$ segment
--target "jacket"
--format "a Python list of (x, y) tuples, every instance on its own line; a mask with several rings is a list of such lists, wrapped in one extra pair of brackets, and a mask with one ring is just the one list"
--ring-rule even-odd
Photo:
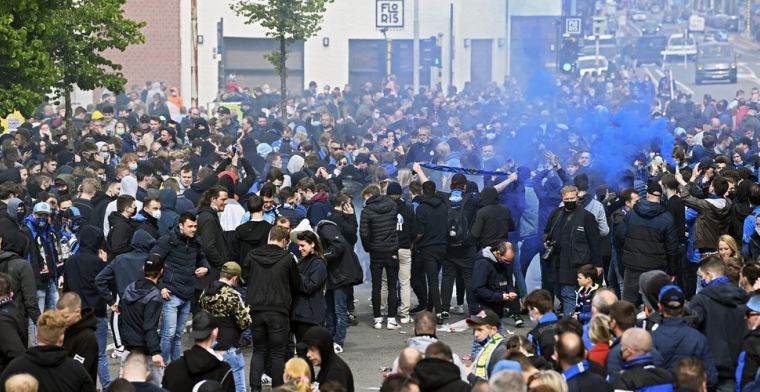
[(273, 244), (268, 244), (262, 247), (252, 250), (248, 255), (245, 262), (249, 267), (248, 275), (245, 280), (248, 284), (246, 302), (251, 308), (253, 312), (260, 311), (268, 311), (279, 312), (290, 318), (293, 300), (293, 292), (302, 288), (302, 283), (295, 257), (287, 250)]
[(546, 271), (546, 281), (569, 285), (577, 285), (577, 269), (586, 264), (591, 264), (597, 267), (602, 267), (599, 244), (600, 238), (598, 225), (593, 215), (579, 206), (571, 212), (565, 211), (564, 207), (558, 207), (550, 216), (545, 231), (548, 240), (557, 243)]
[(332, 207), (330, 205), (328, 201), (329, 197), (328, 193), (323, 190), (319, 190), (310, 200), (303, 203), (307, 210), (306, 216), (309, 220), (311, 226), (313, 227), (317, 225), (320, 221), (328, 218), (331, 212)]
[(68, 358), (64, 348), (57, 346), (37, 346), (27, 349), (25, 354), (15, 359), (8, 365), (0, 376), (0, 385), (4, 385), (6, 380), (13, 375), (27, 373), (33, 376), (39, 383), (38, 391), (53, 392), (96, 392), (95, 385), (82, 364), (71, 358)]
[(215, 281), (202, 293), (199, 299), (200, 308), (206, 311), (215, 318), (219, 325), (219, 333), (215, 350), (222, 351), (229, 349), (231, 347), (238, 347), (238, 342), (242, 331), (249, 327), (251, 324), (250, 308), (246, 306), (241, 295), (236, 289), (225, 283), (220, 281)]
[(672, 389), (675, 380), (672, 374), (665, 369), (655, 365), (650, 355), (644, 355), (624, 362), (622, 374), (611, 384), (615, 390), (639, 391), (642, 390), (668, 390), (666, 389), (657, 389), (657, 387), (664, 388), (669, 385)]
[(509, 232), (514, 231), (516, 227), (510, 211), (506, 206), (499, 204), (498, 195), (495, 188), (491, 187), (485, 187), (482, 192), (480, 198), (480, 207), (477, 212), (471, 231), (471, 235), (476, 242), (479, 248), (484, 248), (498, 245), (499, 242), (506, 240)]
[(157, 239), (160, 237), (159, 228), (159, 222), (156, 218), (151, 215), (146, 213), (145, 210), (140, 210), (133, 218), (131, 222), (132, 226), (131, 233), (139, 229), (145, 230), (147, 232), (152, 236)]
[(578, 316), (578, 320), (583, 324), (588, 324), (592, 317), (592, 304), (593, 298), (600, 286), (594, 282), (591, 287), (587, 290), (583, 287), (579, 287), (576, 291), (576, 305), (575, 312)]
[(122, 343), (127, 350), (132, 351), (138, 349), (152, 355), (161, 353), (159, 336), (157, 330), (163, 307), (163, 301), (158, 286), (146, 279), (141, 279), (129, 285), (119, 303), (120, 310), (119, 327)]
[(89, 375), (94, 385), (97, 381), (98, 355), (99, 355), (98, 344), (95, 332), (97, 325), (96, 319), (92, 309), (83, 307), (80, 320), (65, 329), (63, 347), (69, 357), (81, 363)]
[(333, 222), (338, 226), (340, 233), (351, 246), (353, 248), (358, 240), (358, 222), (355, 214), (348, 214), (334, 209), (333, 211), (327, 220)]
[(230, 365), (225, 362), (204, 348), (194, 344), (189, 350), (185, 351), (180, 359), (172, 362), (166, 367), (162, 383), (162, 387), (171, 392), (185, 392), (192, 391), (194, 386), (200, 381), (209, 380), (218, 381), (222, 386), (222, 391), (229, 392), (235, 391), (235, 384)]
[[(612, 343), (608, 354), (606, 364), (607, 378), (610, 383), (613, 383), (620, 375), (624, 368), (624, 362), (621, 351), (620, 338), (615, 338)], [(656, 349), (653, 345), (652, 351), (650, 352), (654, 365), (661, 367), (664, 361), (660, 353)]]
[(161, 216), (158, 220), (158, 231), (160, 237), (168, 233), (177, 223), (179, 216), (176, 208), (177, 202), (177, 193), (170, 189), (164, 189), (159, 192), (159, 198), (161, 206)]
[(194, 289), (198, 279), (195, 275), (195, 270), (200, 267), (210, 268), (197, 237), (189, 238), (180, 233), (178, 226), (168, 234), (161, 237), (149, 253), (159, 255), (164, 262), (164, 272), (158, 287), (169, 289), (172, 294), (184, 300), (192, 299), (194, 295)]
[(673, 218), (664, 206), (646, 200), (642, 200), (634, 206), (632, 210), (627, 214), (620, 225), (616, 227), (615, 233), (623, 243), (623, 250), (622, 261), (625, 268), (638, 271), (663, 270), (672, 276), (677, 275), (680, 261), (678, 257), (678, 237)]
[(447, 245), (448, 238), (447, 227), (447, 208), (445, 203), (437, 196), (423, 197), (416, 209), (415, 234), (417, 240), (414, 244), (415, 249), (420, 250), (432, 246), (443, 246)]
[(741, 350), (735, 375), (736, 380), (737, 390), (747, 390), (743, 388), (753, 381), (757, 379), (758, 370), (760, 370), (760, 329), (756, 329), (749, 332), (744, 339)]
[(279, 206), (276, 211), (277, 215), (286, 217), (290, 221), (291, 227), (295, 227), (299, 224), (301, 220), (306, 219), (306, 214), (307, 210), (301, 205), (292, 206), (292, 205), (286, 203)]
[(704, 364), (707, 374), (707, 382), (708, 386), (712, 387), (716, 385), (718, 381), (718, 373), (711, 353), (709, 344), (705, 336), (695, 329), (687, 325), (686, 320), (680, 317), (665, 317), (656, 329), (651, 334), (654, 346), (663, 358), (663, 362), (662, 366), (669, 371), (674, 372), (678, 361), (687, 357), (694, 357), (700, 359)]
[(601, 375), (595, 373), (590, 369), (593, 364), (585, 360), (582, 362), (574, 365), (562, 371), (562, 377), (566, 380), (568, 387), (568, 392), (601, 391), (608, 392), (606, 391), (612, 392), (613, 388), (606, 381)]
[(527, 338), (533, 345), (535, 354), (544, 358), (548, 361), (553, 361), (552, 357), (554, 353), (556, 323), (558, 319), (555, 313), (546, 313), (538, 321), (537, 325), (527, 333)]
[(143, 230), (137, 230), (133, 235), (131, 242), (132, 251), (118, 256), (105, 266), (101, 272), (97, 274), (94, 281), (96, 288), (108, 307), (116, 302), (114, 294), (118, 295), (122, 297), (128, 285), (140, 279), (144, 276), (143, 269), (144, 263), (148, 256), (156, 241), (152, 236)]
[(21, 316), (18, 311), (12, 298), (8, 298), (0, 302), (0, 330), (4, 331), (0, 335), (0, 375), (7, 365), (14, 359), (23, 355), (26, 350), (28, 343), (28, 335), (26, 318)]
[[(428, 346), (433, 343), (438, 341), (437, 337), (428, 335), (418, 335), (407, 340), (406, 347), (415, 349), (424, 356), (424, 354)], [(459, 370), (460, 378), (463, 381), (467, 381), (468, 373), (465, 369), (461, 359), (456, 353), (453, 353), (453, 362)], [(397, 372), (400, 358), (396, 357), (392, 366), (392, 371)]]
[(326, 317), (326, 306), (324, 294), (325, 285), (327, 280), (327, 272), (325, 260), (315, 255), (311, 255), (301, 259), (298, 263), (298, 268), (302, 281), (302, 286), (300, 290), (295, 293), (293, 300), (293, 313), (291, 318), (296, 321), (318, 325), (324, 325)]
[[(32, 267), (28, 261), (23, 259), (16, 253), (12, 251), (0, 251), (0, 272), (9, 274), (11, 278), (11, 290), (14, 294), (14, 305), (18, 310), (20, 315), (24, 318), (29, 317), (35, 323), (40, 314), (36, 291), (37, 287)], [(21, 239), (21, 236), (16, 237)], [(6, 249), (6, 244), (3, 244)]]
[(396, 225), (396, 230), (400, 249), (410, 249), (414, 233), (414, 229), (415, 215), (413, 207), (402, 199), (395, 200), (398, 215), (397, 217), (398, 221)]
[(243, 264), (249, 252), (254, 249), (267, 245), (269, 233), (273, 225), (264, 220), (258, 221), (251, 220), (239, 226), (235, 230), (234, 238), (232, 246), (232, 259), (237, 260), (240, 264), (245, 276), (249, 266)]
[(485, 248), (474, 262), (472, 276), (472, 293), (480, 309), (489, 309), (495, 312), (500, 318), (504, 316), (504, 309), (506, 302), (503, 298), (503, 293), (517, 293), (512, 281), (512, 268), (511, 263), (507, 263), (497, 260), (489, 248)]
[(398, 218), (397, 207), (393, 200), (384, 195), (373, 196), (366, 200), (365, 205), (360, 217), (360, 236), (363, 247), (368, 253), (387, 254), (396, 254), (399, 248), (399, 244), (397, 231)]
[(306, 331), (302, 340), (304, 344), (318, 348), (321, 357), (320, 372), (316, 377), (316, 381), (323, 384), (329, 381), (337, 382), (343, 386), (347, 392), (354, 392), (354, 381), (352, 371), (345, 362), (334, 352), (332, 335), (326, 328), (319, 326), (315, 326)]
[(688, 307), (691, 316), (686, 319), (690, 325), (703, 333), (710, 345), (710, 349), (720, 378), (733, 378), (742, 344), (741, 338), (746, 334), (747, 330), (744, 314), (740, 306), (746, 304), (746, 293), (736, 285), (731, 283), (724, 277), (719, 277), (710, 282), (706, 287), (693, 297)]
[(610, 351), (610, 347), (609, 343), (606, 342), (594, 344), (591, 349), (588, 353), (588, 360), (595, 362), (601, 366), (606, 368), (606, 362)]
[(337, 224), (329, 220), (325, 220), (318, 223), (316, 231), (321, 241), (324, 251), (323, 257), (326, 263), (327, 275), (326, 288), (329, 290), (349, 285), (353, 286), (363, 282), (363, 271), (357, 256), (354, 252), (352, 246), (341, 233), (341, 231)]
[(130, 219), (124, 217), (121, 213), (114, 211), (108, 216), (109, 230), (107, 237), (107, 241), (110, 259), (112, 259), (121, 254), (129, 252), (131, 249), (131, 241), (133, 230)]
[(198, 225), (197, 234), (198, 236), (209, 265), (216, 270), (220, 270), (224, 263), (230, 260), (229, 255), (229, 246), (221, 226), (218, 213), (209, 206), (203, 206), (198, 209)]
[(412, 375), (419, 381), (420, 392), (469, 392), (471, 388), (469, 383), (462, 380), (459, 376), (459, 368), (452, 362), (437, 358), (426, 358), (419, 361)]
[(684, 205), (697, 211), (698, 215), (697, 219), (694, 225), (694, 235), (693, 246), (697, 249), (716, 249), (720, 235), (727, 234), (731, 220), (732, 201), (724, 198), (713, 198), (709, 195), (707, 199), (699, 199), (688, 194), (691, 184), (688, 184), (684, 190), (682, 186), (682, 200)]
[(96, 276), (105, 268), (106, 264), (98, 255), (98, 250), (103, 248), (104, 242), (104, 238), (101, 230), (94, 226), (85, 226), (81, 229), (80, 242), (80, 251), (71, 257), (65, 265), (64, 272), (64, 291), (72, 291), (78, 294), (81, 298), (83, 308), (87, 307), (92, 308), (96, 317), (102, 318), (106, 317), (106, 304), (96, 287), (95, 282)]
[(28, 237), (28, 258), (32, 266), (36, 281), (37, 289), (45, 289), (50, 278), (57, 282), (58, 275), (62, 274), (62, 266), (59, 262), (59, 249), (57, 245), (58, 241), (57, 236), (52, 227), (48, 225), (45, 229), (39, 229), (36, 225), (33, 213), (24, 220), (26, 227), (24, 232)]

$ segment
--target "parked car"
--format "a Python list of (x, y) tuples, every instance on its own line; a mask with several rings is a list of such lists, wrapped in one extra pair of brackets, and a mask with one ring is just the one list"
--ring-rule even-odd
[(696, 41), (693, 35), (684, 36), (683, 34), (672, 34), (669, 38), (665, 49), (662, 53), (663, 57), (678, 56), (695, 56), (697, 53), (697, 46)]
[(597, 56), (590, 55), (588, 56), (581, 56), (577, 59), (575, 68), (578, 70), (579, 75), (583, 76), (587, 73), (592, 73), (596, 72), (598, 74), (602, 72), (602, 71), (606, 72), (609, 66), (608, 61), (606, 57), (601, 55), (597, 57)]
[(735, 54), (731, 45), (727, 43), (709, 43), (700, 45), (696, 59), (695, 83), (700, 85), (703, 81), (710, 80), (727, 80), (731, 83), (737, 83), (737, 55)]

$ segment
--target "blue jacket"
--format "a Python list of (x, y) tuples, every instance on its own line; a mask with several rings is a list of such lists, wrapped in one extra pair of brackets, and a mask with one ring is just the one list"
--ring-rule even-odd
[(663, 367), (674, 373), (677, 362), (681, 359), (687, 357), (694, 357), (699, 359), (703, 362), (707, 372), (707, 382), (708, 386), (712, 387), (716, 385), (718, 380), (718, 374), (712, 357), (707, 339), (698, 331), (687, 325), (685, 319), (680, 317), (664, 317), (658, 328), (651, 332), (654, 346), (663, 357)]
[(144, 277), (143, 269), (144, 263), (157, 240), (144, 230), (137, 230), (132, 237), (131, 244), (133, 251), (122, 254), (113, 259), (95, 278), (95, 284), (100, 295), (106, 302), (109, 306), (115, 303), (114, 293), (122, 297), (128, 285)]
[(159, 283), (159, 289), (168, 288), (172, 294), (184, 300), (193, 299), (196, 282), (195, 270), (200, 267), (210, 268), (203, 251), (200, 243), (197, 238), (188, 238), (183, 235), (176, 228), (160, 238), (150, 252), (152, 254), (158, 254), (164, 262), (164, 273)]
[[(620, 338), (615, 338), (611, 346), (606, 362), (607, 376), (607, 382), (612, 383), (620, 376), (621, 372), (624, 368), (624, 361), (621, 353)], [(663, 362), (662, 356), (654, 345), (649, 355), (650, 355), (655, 366), (662, 366)]]
[[(59, 275), (62, 274), (62, 265), (59, 265), (58, 254), (58, 250), (56, 244), (57, 240), (55, 232), (52, 225), (48, 225), (45, 230), (40, 230), (36, 225), (36, 220), (33, 214), (24, 219), (24, 223), (29, 231), (29, 246), (28, 259), (35, 274), (36, 284), (38, 289), (45, 289), (50, 278), (57, 281)], [(41, 270), (45, 268), (41, 251), (44, 250), (47, 261), (48, 274), (41, 274)]]
[(750, 256), (749, 245), (752, 234), (755, 232), (756, 222), (756, 218), (760, 213), (760, 206), (756, 206), (753, 210), (751, 214), (745, 218), (743, 224), (742, 243), (742, 247), (741, 251), (744, 256)]

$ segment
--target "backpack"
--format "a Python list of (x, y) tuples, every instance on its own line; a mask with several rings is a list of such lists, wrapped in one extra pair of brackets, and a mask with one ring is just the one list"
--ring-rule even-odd
[(448, 245), (454, 247), (459, 247), (464, 245), (470, 238), (469, 226), (467, 218), (464, 214), (464, 209), (470, 195), (465, 194), (460, 202), (454, 202), (450, 203), (447, 213), (447, 235)]

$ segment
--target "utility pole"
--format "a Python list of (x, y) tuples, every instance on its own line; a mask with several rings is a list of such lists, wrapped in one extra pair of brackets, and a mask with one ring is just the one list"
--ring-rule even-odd
[(392, 55), (392, 42), (388, 35), (388, 28), (386, 27), (380, 30), (383, 35), (384, 39), (386, 42), (386, 77), (390, 76), (392, 72), (392, 61), (391, 63)]
[(414, 0), (413, 14), (413, 90), (415, 94), (419, 92), (420, 86), (420, 42), (419, 19), (419, 0)]
[(194, 107), (198, 107), (199, 84), (198, 55), (198, 29), (197, 6), (197, 0), (191, 0), (191, 22), (192, 52), (191, 81), (191, 105)]

